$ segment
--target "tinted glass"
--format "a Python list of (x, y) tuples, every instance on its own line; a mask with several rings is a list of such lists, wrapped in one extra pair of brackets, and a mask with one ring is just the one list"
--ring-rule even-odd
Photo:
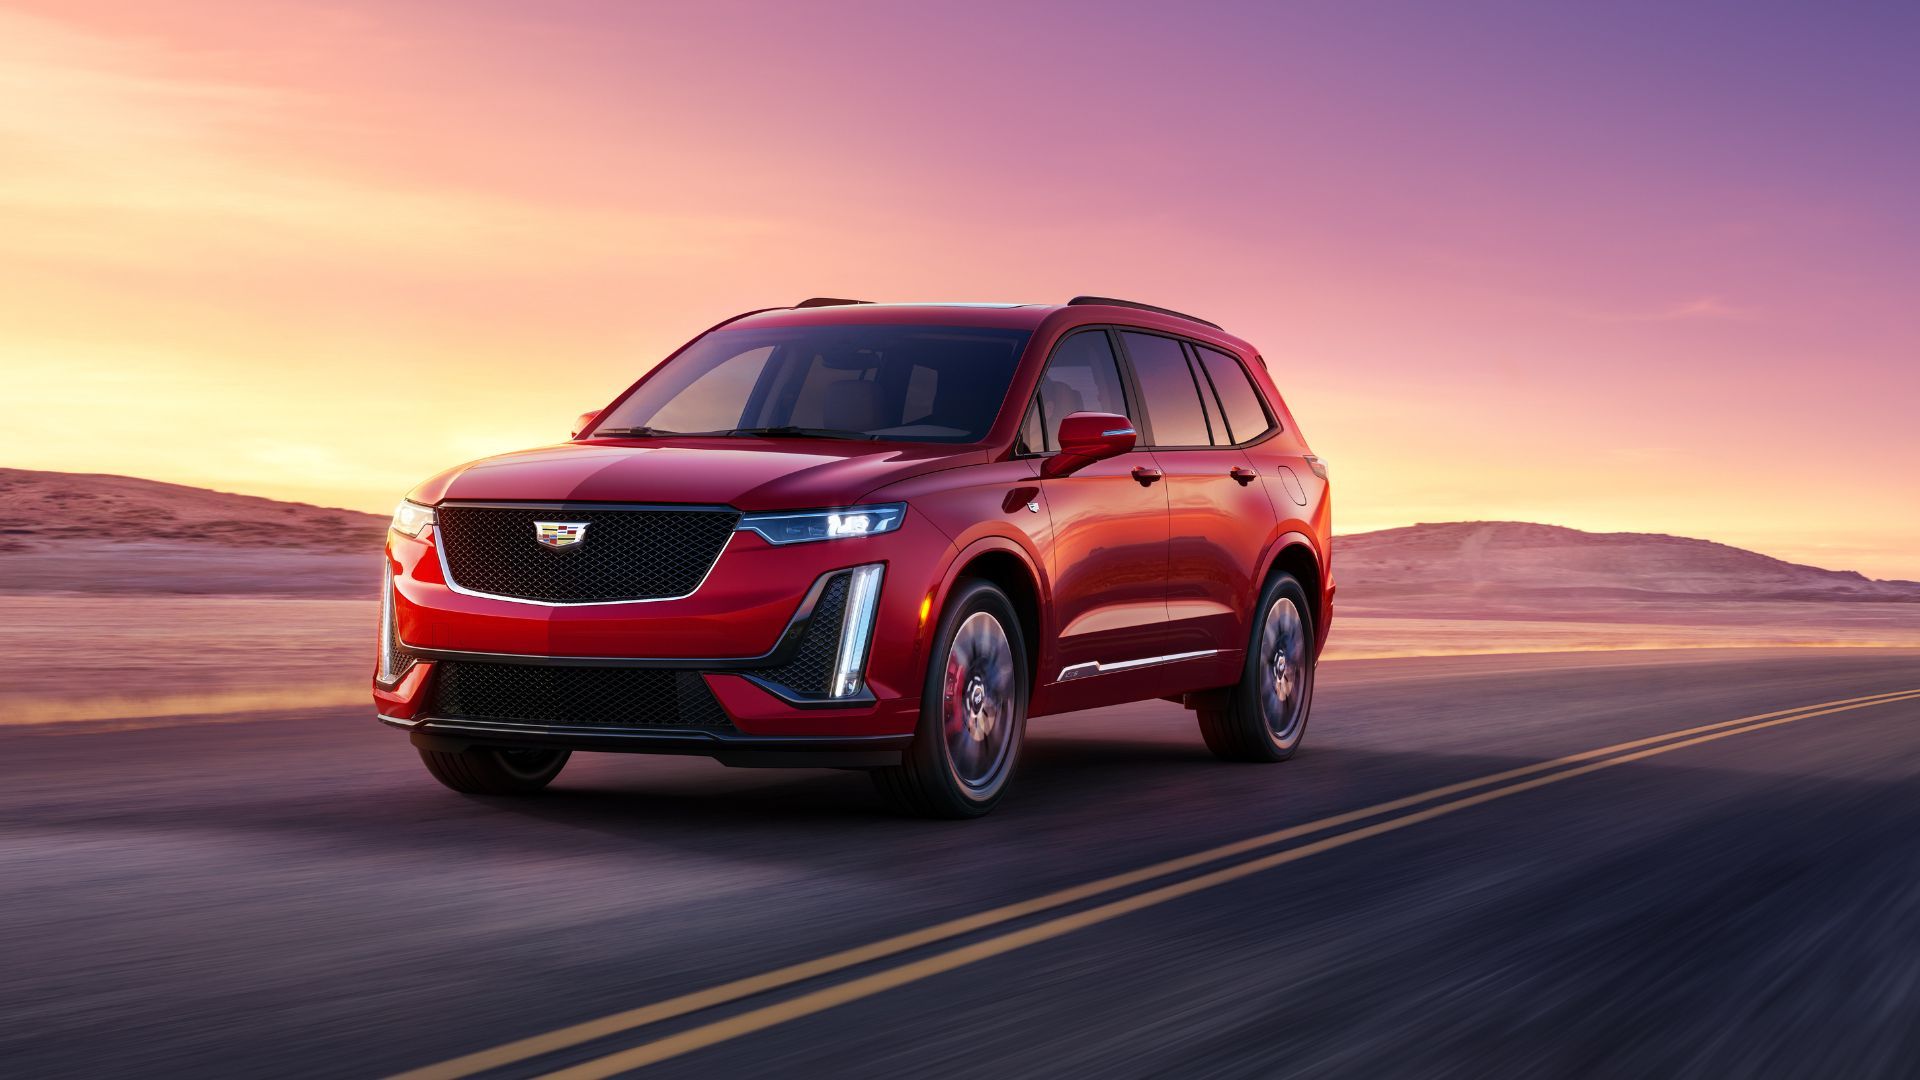
[(1029, 332), (996, 328), (878, 325), (720, 329), (696, 341), (616, 408), (598, 426), (595, 433), (642, 426), (686, 433), (722, 433), (741, 428), (796, 427), (856, 433), (892, 441), (976, 442), (983, 438), (999, 411)]
[(1204, 346), (1194, 346), (1224, 408), (1233, 442), (1242, 443), (1258, 437), (1272, 426), (1258, 392), (1244, 366), (1234, 357)]
[[(1218, 400), (1210, 384), (1199, 370), (1195, 368), (1195, 380), (1202, 403), (1205, 418), (1213, 445), (1219, 446), (1230, 445), (1233, 441), (1230, 435)], [(1193, 345), (1189, 343), (1189, 363), (1193, 363)]]
[(1016, 448), (1018, 453), (1041, 453), (1048, 447), (1041, 414), (1040, 403), (1036, 400), (1030, 407), (1023, 421)]
[(1098, 412), (1128, 415), (1117, 363), (1104, 330), (1077, 333), (1064, 340), (1056, 349), (1041, 380), (1038, 396), (1045, 450), (1057, 450), (1057, 434), (1061, 418), (1076, 412)]
[(1154, 444), (1161, 446), (1206, 446), (1211, 442), (1200, 399), (1182, 346), (1177, 340), (1146, 334), (1122, 333), (1140, 387)]
[[(712, 418), (719, 416), (738, 416), (740, 402), (744, 401), (761, 379), (768, 360), (775, 351), (770, 345), (734, 353), (700, 373), (647, 420), (648, 425), (676, 431), (706, 430), (716, 426)], [(624, 422), (615, 426), (628, 426)]]

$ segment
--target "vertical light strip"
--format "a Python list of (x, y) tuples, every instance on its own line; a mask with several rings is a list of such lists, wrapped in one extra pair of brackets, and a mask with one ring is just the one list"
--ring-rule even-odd
[(377, 665), (377, 680), (383, 684), (391, 684), (396, 676), (392, 666), (394, 635), (394, 612), (391, 564), (383, 558), (383, 582), (381, 595), (380, 626), (378, 638), (379, 654)]
[(864, 688), (864, 669), (870, 639), (875, 622), (884, 566), (880, 564), (870, 564), (852, 569), (848, 598), (843, 613), (840, 637), (829, 692), (831, 698), (839, 699), (857, 696)]

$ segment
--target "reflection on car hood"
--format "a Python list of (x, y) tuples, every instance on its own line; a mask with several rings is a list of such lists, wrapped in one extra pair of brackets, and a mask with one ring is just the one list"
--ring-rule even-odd
[(984, 461), (985, 451), (942, 446), (814, 440), (741, 438), (684, 440), (639, 439), (612, 443), (569, 443), (496, 456), (448, 470), (416, 488), (409, 498), (428, 504), (446, 499), (485, 501), (574, 501), (729, 505), (749, 511), (850, 505), (881, 486), (920, 474)]

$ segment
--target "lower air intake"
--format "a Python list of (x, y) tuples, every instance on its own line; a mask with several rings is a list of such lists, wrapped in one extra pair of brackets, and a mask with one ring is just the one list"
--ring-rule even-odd
[(698, 672), (680, 670), (504, 664), (444, 660), (437, 665), (427, 714), (439, 718), (555, 726), (729, 730), (732, 725)]

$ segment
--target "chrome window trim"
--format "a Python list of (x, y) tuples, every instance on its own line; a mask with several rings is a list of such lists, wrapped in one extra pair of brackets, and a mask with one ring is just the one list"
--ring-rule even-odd
[(1217, 649), (1207, 649), (1160, 656), (1113, 662), (1090, 661), (1068, 666), (1062, 669), (1056, 681), (1065, 682), (1102, 675), (1214, 656), (1221, 652)]

